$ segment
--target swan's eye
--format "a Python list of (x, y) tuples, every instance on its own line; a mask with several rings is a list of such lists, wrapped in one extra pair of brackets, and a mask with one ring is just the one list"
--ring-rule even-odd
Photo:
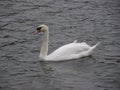
[(39, 27), (35, 30), (41, 30), (42, 28), (43, 27)]

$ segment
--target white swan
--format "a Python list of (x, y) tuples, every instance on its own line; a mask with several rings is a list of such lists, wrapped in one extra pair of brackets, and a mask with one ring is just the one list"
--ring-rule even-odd
[(85, 42), (79, 43), (78, 44), (76, 40), (72, 43), (65, 45), (62, 46), (56, 50), (52, 53), (48, 55), (47, 56), (48, 51), (48, 47), (49, 35), (49, 31), (48, 26), (43, 24), (44, 25), (39, 25), (39, 27), (37, 28), (35, 33), (37, 34), (41, 32), (42, 32), (44, 33), (42, 47), (41, 45), (41, 49), (39, 57), (42, 61), (59, 61), (64, 60), (77, 59), (81, 57), (83, 57), (91, 55), (91, 54), (97, 45), (99, 45), (99, 42), (95, 45), (91, 47), (92, 46), (87, 45)]

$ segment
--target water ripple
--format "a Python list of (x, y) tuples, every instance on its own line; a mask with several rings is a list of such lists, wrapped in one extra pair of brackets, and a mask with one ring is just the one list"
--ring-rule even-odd
[[(14, 90), (12, 89), (27, 90), (25, 89), (34, 90), (38, 89), (41, 90), (119, 90), (120, 74), (120, 48), (120, 24), (119, 26), (120, 20), (119, 1), (117, 0), (57, 0), (0, 0), (0, 60), (0, 89), (3, 90)], [(80, 42), (84, 41), (92, 45), (100, 41), (101, 43), (96, 49), (92, 56), (90, 57), (81, 58), (77, 60), (64, 61), (58, 62), (40, 62), (39, 57), (39, 49), (41, 45), (42, 41), (42, 34), (35, 36), (34, 33), (35, 30), (38, 25), (43, 23), (48, 25), (50, 30), (49, 52), (53, 51), (60, 46), (68, 43), (72, 42), (77, 39), (79, 43)]]

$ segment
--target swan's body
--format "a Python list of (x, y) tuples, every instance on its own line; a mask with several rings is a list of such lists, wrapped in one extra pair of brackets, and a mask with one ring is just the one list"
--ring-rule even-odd
[(95, 48), (99, 43), (95, 44), (97, 45), (92, 46), (92, 47), (88, 45), (84, 42), (80, 43), (77, 43), (76, 39), (73, 43), (72, 43), (65, 45), (62, 46), (56, 50), (52, 53), (48, 55), (47, 56), (48, 49), (49, 33), (48, 27), (45, 25), (41, 25), (37, 28), (37, 32), (35, 33), (44, 32), (43, 42), (42, 44), (41, 51), (39, 57), (41, 60), (46, 61), (59, 61), (64, 60), (77, 59), (81, 57), (83, 57), (91, 55), (93, 51)]

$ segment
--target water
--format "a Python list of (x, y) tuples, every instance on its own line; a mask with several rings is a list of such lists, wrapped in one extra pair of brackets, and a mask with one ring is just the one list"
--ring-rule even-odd
[[(0, 90), (24, 90), (28, 89), (29, 90), (120, 90), (120, 24), (120, 0), (0, 0)], [(90, 57), (81, 58), (76, 60), (65, 61), (59, 62), (40, 62), (38, 57), (39, 53), (39, 49), (41, 45), (42, 35), (38, 36), (34, 35), (35, 28), (40, 24), (44, 24), (43, 23), (47, 24), (50, 29), (49, 53), (56, 49), (60, 46), (74, 41), (76, 38), (80, 42), (84, 41), (91, 45), (95, 45), (99, 40), (102, 43), (96, 49), (94, 54)]]

